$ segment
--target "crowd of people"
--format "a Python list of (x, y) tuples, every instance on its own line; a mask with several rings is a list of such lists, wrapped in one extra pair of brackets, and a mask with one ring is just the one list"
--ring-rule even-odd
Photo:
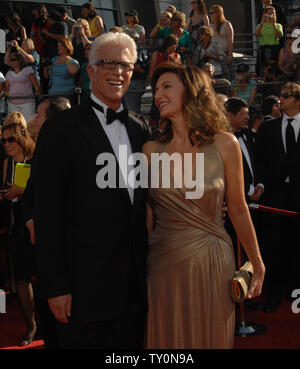
[[(7, 51), (3, 61), (9, 71), (0, 74), (0, 103), (1, 135), (0, 156), (1, 236), (8, 246), (6, 256), (12, 263), (0, 263), (0, 285), (9, 289), (13, 280), (27, 324), (27, 330), (20, 344), (29, 345), (36, 334), (39, 323), (46, 348), (233, 348), (235, 305), (230, 296), (228, 285), (236, 269), (236, 242), (238, 237), (254, 270), (248, 294), (249, 300), (264, 293), (266, 300), (262, 307), (265, 312), (274, 312), (284, 297), (291, 299), (293, 290), (299, 288), (299, 219), (271, 213), (254, 213), (249, 211), (249, 203), (300, 213), (299, 185), (300, 159), (300, 58), (292, 50), (298, 19), (288, 25), (280, 6), (270, 0), (262, 0), (264, 7), (255, 34), (260, 44), (256, 73), (250, 73), (248, 64), (234, 62), (234, 26), (226, 19), (222, 5), (212, 5), (208, 11), (204, 0), (192, 0), (189, 18), (171, 5), (163, 11), (157, 24), (147, 36), (136, 9), (126, 12), (127, 24), (106, 31), (102, 20), (90, 2), (81, 7), (82, 18), (73, 20), (62, 6), (49, 14), (45, 5), (35, 5), (30, 38), (16, 13), (7, 18)], [(189, 171), (197, 174), (197, 154), (204, 153), (204, 195), (198, 199), (186, 199), (186, 190), (194, 187), (187, 182), (178, 190), (171, 165), (172, 187), (144, 188), (100, 188), (96, 186), (99, 168), (105, 164), (97, 156), (105, 152), (116, 156), (121, 165), (119, 145), (128, 145), (127, 159), (134, 153), (143, 153), (147, 157), (150, 171), (153, 153), (191, 155), (193, 164)], [(154, 100), (150, 114), (153, 120), (152, 127), (140, 116), (142, 95), (149, 80)], [(254, 104), (259, 88), (257, 78), (267, 81), (261, 90), (264, 99), (259, 107)], [(17, 181), (21, 175), (27, 178), (24, 186)], [(258, 308), (255, 302), (248, 302), (248, 308)], [(120, 169), (117, 178), (125, 175)], [(224, 208), (224, 197), (228, 212)]]

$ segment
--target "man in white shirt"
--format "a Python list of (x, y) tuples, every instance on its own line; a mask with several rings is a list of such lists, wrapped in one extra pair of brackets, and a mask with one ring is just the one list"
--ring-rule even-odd
[[(264, 205), (285, 210), (300, 212), (300, 197), (299, 193), (300, 183), (300, 141), (299, 137), (300, 125), (300, 85), (290, 81), (282, 87), (280, 99), (280, 109), (283, 113), (282, 117), (263, 123), (257, 131), (256, 140), (256, 151), (259, 158), (258, 167), (258, 175), (263, 181), (265, 188), (265, 192), (262, 200)], [(286, 292), (286, 298), (291, 299), (293, 290), (299, 288), (300, 282), (299, 276), (300, 258), (299, 218), (295, 218), (279, 215), (267, 215), (263, 217), (265, 222), (264, 226), (265, 248), (262, 252), (267, 271), (265, 281), (266, 292), (268, 301), (265, 310), (271, 312), (275, 310), (282, 298), (282, 293)]]
[(230, 123), (231, 127), (239, 142), (243, 156), (244, 181), (245, 183), (245, 192), (246, 198), (248, 202), (253, 201), (257, 202), (260, 198), (263, 192), (264, 187), (262, 183), (258, 183), (257, 180), (254, 154), (251, 146), (252, 144), (252, 139), (250, 135), (249, 130), (247, 127), (249, 120), (249, 111), (247, 103), (242, 98), (233, 97), (226, 101), (225, 105)]

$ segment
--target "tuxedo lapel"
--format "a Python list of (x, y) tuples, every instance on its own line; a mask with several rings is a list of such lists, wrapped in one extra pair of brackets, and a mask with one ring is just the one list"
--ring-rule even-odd
[(277, 150), (278, 154), (279, 157), (283, 157), (285, 155), (285, 151), (284, 146), (282, 134), (282, 122), (283, 118), (282, 117), (270, 124), (274, 125), (274, 140), (272, 139), (271, 141), (274, 145), (274, 150)]
[(94, 153), (97, 157), (100, 153), (107, 152), (114, 154), (114, 152), (109, 140), (103, 129), (101, 124), (92, 108), (89, 104), (85, 104), (80, 107), (80, 119), (78, 123), (78, 127), (83, 133)]
[[(141, 152), (141, 143), (138, 138), (136, 133), (135, 126), (136, 123), (131, 120), (129, 117), (127, 126), (126, 127), (127, 132), (131, 146), (132, 152), (133, 154), (139, 152), (137, 153)], [(134, 200), (133, 202), (134, 208), (137, 208), (137, 205), (140, 201), (143, 189), (139, 188), (135, 188), (134, 191)]]
[[(253, 173), (253, 180), (254, 184), (256, 184), (256, 180), (257, 178), (255, 164), (254, 155), (251, 144), (249, 142), (249, 137), (248, 135), (247, 140), (244, 140), (245, 144), (247, 148), (250, 159), (251, 164)], [(251, 176), (252, 178), (252, 175)]]
[[(88, 145), (92, 150), (95, 157), (95, 164), (97, 158), (99, 154), (104, 153), (110, 153), (114, 155), (116, 162), (116, 175), (117, 187), (120, 182), (119, 178), (120, 174), (120, 170), (118, 161), (110, 142), (98, 118), (92, 108), (88, 103), (81, 106), (80, 113), (80, 119), (78, 123), (79, 128), (83, 133), (88, 143)], [(131, 204), (130, 197), (127, 188), (118, 188), (124, 195)]]

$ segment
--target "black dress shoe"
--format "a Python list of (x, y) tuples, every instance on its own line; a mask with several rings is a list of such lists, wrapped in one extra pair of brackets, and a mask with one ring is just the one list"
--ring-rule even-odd
[(277, 308), (281, 301), (279, 300), (281, 299), (272, 299), (268, 300), (263, 309), (263, 311), (267, 313), (271, 313), (275, 311), (276, 311)]

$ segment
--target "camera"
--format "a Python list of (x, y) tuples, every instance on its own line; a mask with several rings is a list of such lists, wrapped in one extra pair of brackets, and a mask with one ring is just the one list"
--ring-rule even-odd
[(273, 18), (273, 14), (269, 15), (267, 15), (266, 18), (268, 19), (272, 19)]
[(7, 42), (7, 45), (11, 47), (15, 45), (14, 44), (12, 41), (8, 41), (10, 42)]

